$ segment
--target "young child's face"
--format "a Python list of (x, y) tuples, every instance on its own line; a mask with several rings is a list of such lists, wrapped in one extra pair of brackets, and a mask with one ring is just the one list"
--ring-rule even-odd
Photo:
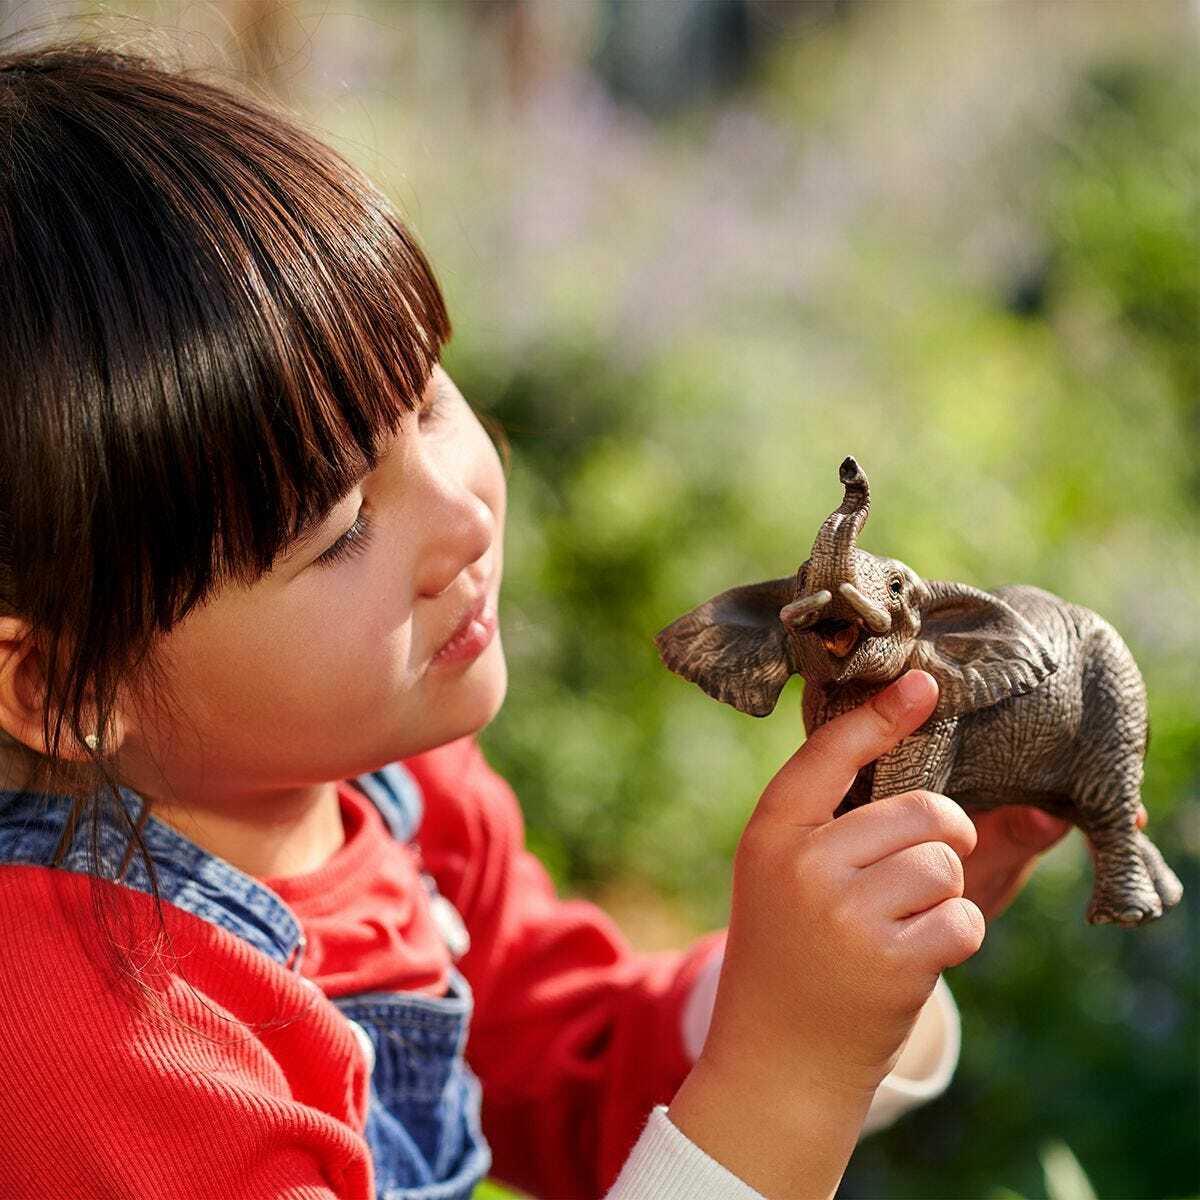
[[(403, 429), (382, 451), (376, 470), (330, 514), (308, 545), (290, 548), (252, 588), (228, 585), (171, 630), (157, 652), (176, 707), (134, 706), (119, 753), (120, 769), (135, 790), (200, 799), (293, 788), (350, 777), (479, 730), (491, 720), (503, 702), (508, 680), (499, 630), (477, 658), (454, 664), (430, 663), (456, 627), (470, 600), (485, 588), (494, 611), (501, 580), (506, 488), (501, 461), (486, 431), (445, 371), (435, 366), (419, 413), (405, 413)], [(324, 565), (316, 561), (354, 523), (362, 505), (370, 523), (367, 540), (357, 551)]]

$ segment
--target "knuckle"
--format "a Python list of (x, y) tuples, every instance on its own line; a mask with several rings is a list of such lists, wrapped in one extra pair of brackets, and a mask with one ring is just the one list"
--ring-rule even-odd
[(941, 821), (948, 824), (957, 825), (965, 814), (959, 805), (951, 798), (941, 793), (928, 790), (925, 794), (931, 807), (931, 812)]
[(986, 930), (984, 919), (978, 907), (959, 895), (945, 899), (917, 922), (899, 935), (898, 953), (907, 967), (919, 966), (937, 971), (960, 964), (976, 953), (982, 944)]
[(960, 876), (962, 869), (961, 860), (951, 846), (941, 841), (930, 841), (925, 844), (927, 859), (936, 873), (942, 877), (954, 879)]
[(843, 938), (856, 932), (861, 922), (860, 906), (848, 896), (844, 896), (832, 901), (827, 913), (830, 924), (839, 934)]
[(769, 831), (766, 827), (767, 823), (757, 818), (755, 813), (744, 827), (739, 839), (736, 852), (739, 859), (757, 859), (770, 844)]
[(929, 791), (925, 791), (921, 793), (925, 799), (926, 808), (932, 827), (940, 832), (959, 838), (973, 848), (977, 839), (974, 824), (961, 806), (953, 799), (940, 793)]
[(947, 932), (950, 948), (960, 961), (974, 954), (981, 947), (986, 931), (986, 926), (981, 910), (971, 901), (961, 896), (945, 903)]
[(753, 882), (771, 870), (768, 854), (769, 848), (767, 840), (757, 832), (747, 827), (742, 834), (733, 857), (733, 870), (735, 879)]
[(933, 829), (940, 828), (942, 813), (937, 794), (923, 789), (918, 789), (901, 794), (898, 798), (903, 808), (908, 812), (919, 827)]
[(794, 867), (795, 887), (822, 897), (836, 894), (835, 886), (836, 874), (833, 863), (827, 854), (820, 853), (816, 847), (808, 846), (796, 857)]
[(959, 855), (946, 843), (935, 843), (939, 848), (941, 855), (946, 881), (953, 889), (956, 895), (961, 896), (965, 885), (964, 868)]
[(897, 986), (904, 982), (910, 983), (915, 971), (928, 969), (935, 955), (931, 954), (931, 931), (927, 925), (921, 930), (912, 929), (898, 933), (886, 941), (878, 956), (880, 970), (889, 973)]
[(962, 861), (951, 846), (939, 841), (928, 841), (913, 847), (910, 852), (917, 871), (923, 880), (922, 889), (927, 892), (935, 888), (945, 898), (962, 895), (965, 883)]
[(818, 748), (838, 753), (849, 753), (860, 758), (865, 762), (877, 757), (900, 740), (898, 725), (878, 704), (876, 697), (824, 723), (806, 739), (806, 745), (816, 740)]
[(912, 792), (912, 804), (917, 813), (928, 820), (931, 824), (936, 825), (942, 814), (938, 793), (922, 789)]
[(882, 976), (901, 977), (909, 970), (912, 958), (911, 946), (901, 938), (889, 937), (882, 940), (875, 953), (875, 968)]
[(818, 726), (808, 733), (798, 751), (806, 754), (828, 754), (838, 744), (842, 717), (837, 717)]
[(895, 737), (898, 721), (886, 705), (886, 701), (880, 702), (885, 693), (880, 693), (854, 711), (861, 714), (861, 719), (868, 723), (870, 733), (875, 739), (886, 740)]

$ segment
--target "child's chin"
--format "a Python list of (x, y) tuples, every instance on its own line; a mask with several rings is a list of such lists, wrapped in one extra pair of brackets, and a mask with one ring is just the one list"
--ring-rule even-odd
[(483, 728), (492, 721), (499, 711), (506, 696), (508, 683), (507, 666), (501, 643), (499, 629), (491, 642), (479, 656), (458, 675), (452, 690), (455, 694), (452, 706), (456, 724), (464, 726), (454, 737), (466, 736)]
[(498, 713), (506, 696), (508, 680), (507, 665), (500, 639), (500, 634), (498, 629), (495, 637), (475, 665), (481, 668), (487, 668), (485, 680), (480, 684), (481, 700), (486, 709), (486, 714), (480, 724), (480, 728), (489, 723)]

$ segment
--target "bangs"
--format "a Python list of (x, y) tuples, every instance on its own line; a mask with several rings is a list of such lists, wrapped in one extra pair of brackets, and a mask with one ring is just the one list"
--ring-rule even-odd
[[(375, 466), (383, 441), (396, 433), (406, 411), (413, 411), (451, 330), (444, 303), (430, 266), (386, 198), (340, 155), (280, 117), (219, 87), (164, 71), (145, 58), (88, 47), (76, 60), (70, 47), (55, 47), (7, 77), (0, 56), (0, 139), (9, 153), (0, 173), (0, 293), (10, 305), (0, 330), (0, 399), (7, 428), (0, 460), (0, 529), (12, 536), (10, 593), (29, 616), (89, 629), (105, 610), (125, 631), (167, 630), (225, 579), (249, 585)], [(54, 577), (57, 599), (32, 581)]]

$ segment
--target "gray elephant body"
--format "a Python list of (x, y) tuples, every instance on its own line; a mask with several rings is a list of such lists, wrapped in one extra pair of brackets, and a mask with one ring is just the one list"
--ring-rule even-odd
[(806, 732), (865, 702), (913, 666), (932, 672), (939, 684), (939, 703), (926, 723), (881, 758), (860, 771), (837, 813), (885, 796), (921, 789), (944, 793), (970, 811), (1020, 803), (1036, 806), (1079, 825), (1095, 852), (1095, 883), (1086, 916), (1090, 923), (1142, 924), (1179, 901), (1183, 888), (1152, 842), (1136, 826), (1148, 732), (1146, 688), (1132, 655), (1115, 628), (1096, 613), (1034, 586), (1012, 585), (986, 592), (960, 583), (923, 581), (906, 564), (867, 553), (853, 545), (870, 506), (866, 477), (850, 457), (839, 470), (847, 497), (821, 528), (811, 557), (790, 577), (729, 589), (662, 629), (655, 641), (666, 665), (726, 703), (758, 717), (770, 712), (791, 673), (805, 677), (803, 713)]
[[(1114, 742), (1144, 755), (1147, 733), (1146, 694), (1142, 678), (1127, 647), (1114, 628), (1095, 612), (1030, 585), (1010, 585), (989, 591), (1015, 609), (1043, 634), (1059, 667), (1033, 690), (967, 714), (930, 719), (913, 737), (930, 739), (929, 752), (918, 756), (902, 743), (891, 754), (863, 769), (848, 797), (856, 804), (917, 787), (947, 793), (966, 807), (986, 809), (1012, 803), (1032, 804), (1082, 824), (1076, 795)], [(805, 688), (804, 719), (807, 733), (838, 713), (856, 706), (886, 685), (882, 684), (865, 691), (856, 689), (841, 700), (817, 687)], [(1098, 692), (1121, 698), (1115, 728), (1110, 713), (1101, 714), (1094, 702)], [(1004, 757), (996, 755), (997, 745), (1004, 746)], [(1086, 812), (1089, 797), (1080, 795)]]
[[(1112, 755), (1135, 764), (1139, 791), (1142, 762), (1148, 742), (1147, 696), (1143, 680), (1130, 651), (1115, 629), (1095, 612), (1030, 585), (1008, 585), (992, 592), (1012, 606), (1046, 637), (1059, 668), (1030, 693), (1005, 700), (961, 719), (957, 751), (945, 787), (965, 805), (984, 808), (1006, 803), (1030, 803), (1072, 819), (1086, 830), (1093, 816), (1102, 820), (1106, 804), (1096, 789), (1098, 766)], [(1002, 770), (993, 749), (998, 740), (1005, 742), (1015, 769)], [(1103, 698), (1120, 699), (1116, 705), (1098, 704)]]

